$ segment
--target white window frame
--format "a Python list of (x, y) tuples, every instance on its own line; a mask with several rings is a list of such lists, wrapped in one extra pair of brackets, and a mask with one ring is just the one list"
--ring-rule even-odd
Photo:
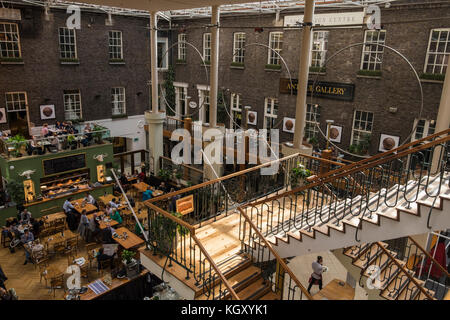
[[(160, 68), (159, 64), (158, 62), (157, 69), (159, 70), (163, 70), (161, 71), (168, 70), (169, 62), (169, 52), (166, 52), (166, 53), (164, 57), (164, 62), (165, 66), (161, 67)], [(158, 37), (157, 42), (160, 43), (164, 43), (165, 45), (166, 51), (168, 50), (168, 38), (166, 37)], [(164, 52), (163, 53), (164, 55)]]
[(233, 62), (238, 63), (242, 63), (243, 65), (245, 58), (245, 51), (246, 33), (242, 32), (237, 32), (233, 34)]
[[(275, 106), (276, 104), (279, 108), (279, 103), (278, 98), (268, 97), (265, 98), (264, 111), (264, 118), (263, 129), (267, 129), (268, 131), (268, 135), (270, 135), (270, 134), (269, 130), (273, 128), (273, 126), (272, 125), (269, 129), (267, 126), (267, 118), (271, 118), (272, 120), (272, 124), (274, 124), (274, 122), (278, 117), (278, 108), (277, 108), (275, 113)], [(268, 111), (268, 107), (270, 103), (270, 111)]]
[[(187, 100), (188, 94), (188, 83), (174, 82), (175, 92), (175, 109), (176, 113), (175, 117), (180, 118), (180, 115), (184, 116), (188, 114), (188, 98)], [(181, 101), (184, 101), (184, 106), (183, 110), (181, 110), (182, 108)]]
[[(441, 74), (445, 74), (449, 63), (450, 55), (450, 28), (437, 28), (430, 31), (429, 39), (425, 61), (424, 66), (424, 73)], [(439, 36), (436, 42), (436, 51), (430, 51), (431, 44), (432, 42), (432, 38), (433, 32), (439, 32)], [(447, 36), (446, 40), (442, 41), (440, 40), (441, 32), (447, 32)], [(443, 55), (442, 63), (436, 63), (437, 58), (439, 55)], [(445, 44), (442, 52), (438, 50), (439, 46), (443, 41)], [(430, 55), (434, 55), (433, 63), (429, 63)], [(432, 65), (432, 72), (428, 72), (428, 67)], [(439, 68), (439, 72), (436, 72), (436, 68)]]
[(326, 59), (328, 44), (329, 31), (320, 30), (322, 31), (313, 31), (312, 47), (311, 54), (310, 66), (315, 67), (323, 67), (325, 63)]
[[(59, 45), (60, 57), (62, 59), (78, 59), (77, 50), (76, 30), (75, 29), (71, 29), (64, 27), (60, 27), (58, 30)], [(73, 46), (73, 52), (71, 51), (66, 51), (66, 46), (70, 46), (69, 47)], [(70, 40), (72, 36), (71, 33), (73, 33), (73, 43), (65, 41), (67, 40), (71, 41)], [(64, 39), (64, 41), (62, 44), (61, 39), (61, 35)], [(63, 35), (60, 31), (64, 31)], [(62, 46), (64, 46), (64, 50), (62, 50)]]
[[(356, 110), (354, 111), (352, 129), (351, 140), (351, 144), (357, 144), (354, 142), (360, 142), (360, 139), (355, 140), (353, 139), (356, 139), (355, 134), (355, 132), (361, 133), (357, 136), (360, 136), (365, 133), (371, 135), (372, 133), (374, 121), (374, 113), (370, 111), (360, 110)], [(355, 128), (356, 121), (362, 122), (364, 121), (365, 123), (365, 129)], [(361, 120), (363, 119), (361, 118), (357, 120), (356, 117), (357, 112), (365, 113), (368, 115), (364, 118), (367, 120)], [(369, 113), (370, 114), (372, 114), (371, 127), (370, 132), (367, 128), (367, 123), (370, 121), (367, 121)]]
[[(18, 91), (16, 92), (5, 92), (5, 96), (6, 110), (8, 112), (14, 112), (27, 111), (28, 104), (27, 101), (27, 93), (24, 91)], [(19, 108), (15, 109), (17, 104), (18, 104)], [(21, 95), (23, 95), (24, 99), (21, 99)], [(12, 109), (11, 107), (12, 104)]]
[[(413, 128), (414, 132), (412, 136), (411, 135), (411, 140), (412, 142), (418, 140), (419, 140), (427, 136), (435, 133), (436, 120), (426, 119), (423, 118), (419, 119), (415, 119)], [(420, 137), (416, 137), (417, 131), (417, 125), (419, 121), (424, 121), (423, 132), (422, 132)]]
[[(18, 24), (5, 22), (0, 22), (0, 39), (5, 38), (2, 40), (0, 40), (0, 58), (22, 58), (21, 51), (20, 36), (19, 31)], [(6, 55), (3, 54), (4, 51), (6, 51)], [(9, 26), (9, 30), (7, 30), (7, 26)]]
[[(70, 93), (64, 93), (63, 96), (64, 108), (65, 116), (65, 120), (69, 120), (82, 119), (82, 109), (81, 92), (78, 88), (73, 90), (64, 90), (65, 92), (74, 91)], [(66, 98), (70, 99), (75, 97), (78, 96), (79, 98), (79, 110), (75, 109), (67, 110), (68, 105), (66, 99)], [(68, 116), (67, 117), (68, 113), (74, 114), (72, 113), (79, 114), (79, 116), (78, 117), (74, 117)], [(76, 102), (71, 104), (76, 106)], [(76, 93), (74, 92), (77, 91)]]
[(242, 110), (242, 106), (240, 102), (240, 94), (232, 93), (231, 92), (230, 105), (230, 111), (231, 116), (230, 121), (230, 128), (235, 130), (239, 129), (237, 126), (234, 122), (235, 118), (235, 113), (240, 113), (241, 117), (241, 129), (242, 127), (242, 123), (243, 117)]
[(125, 87), (112, 87), (111, 90), (111, 97), (112, 111), (112, 115), (122, 115), (126, 114), (126, 91)]
[[(269, 35), (269, 42), (268, 57), (267, 64), (276, 65), (281, 65), (281, 61), (280, 56), (274, 53), (273, 51), (274, 49), (277, 53), (281, 55), (283, 42), (283, 32), (275, 31), (277, 32), (270, 32)], [(276, 36), (279, 35), (282, 37), (272, 40), (272, 36)], [(274, 46), (275, 42), (278, 45)]]
[(178, 60), (186, 61), (186, 33), (181, 33), (179, 34), (178, 35)]
[[(208, 118), (206, 117), (207, 113), (207, 108), (208, 110), (210, 106), (209, 102), (210, 94), (210, 86), (202, 85), (197, 85), (197, 87), (199, 98), (199, 103), (198, 108), (202, 108), (201, 109), (199, 113), (199, 121), (204, 124), (208, 124), (209, 122), (209, 116)], [(208, 102), (205, 102), (205, 105), (204, 103), (206, 95), (204, 94), (208, 91)]]
[[(316, 126), (320, 126), (320, 106), (317, 104), (307, 104), (307, 109), (305, 121), (305, 135), (309, 140), (312, 136), (310, 135), (311, 131), (318, 139), (319, 137), (319, 130)], [(315, 117), (312, 116), (315, 115)], [(315, 110), (312, 109), (314, 108)], [(316, 112), (311, 112), (314, 111)]]
[[(108, 32), (109, 42), (109, 59), (112, 60), (116, 59), (118, 60), (122, 60), (123, 58), (123, 42), (122, 31), (115, 30), (111, 30)], [(114, 48), (119, 48), (119, 50), (114, 50)]]
[[(211, 33), (204, 33), (203, 36), (203, 58), (205, 62), (210, 62), (211, 60)], [(206, 58), (209, 56), (209, 59)], [(208, 37), (209, 39), (209, 40), (207, 39)]]
[[(364, 42), (366, 43), (363, 47), (362, 51), (360, 69), (370, 71), (381, 71), (384, 49), (384, 47), (379, 45), (380, 44), (384, 45), (386, 40), (386, 30), (366, 30), (364, 34)], [(374, 33), (378, 34), (376, 40), (373, 40), (373, 35), (371, 41), (367, 41), (369, 34), (374, 34)], [(384, 33), (384, 40), (380, 40), (380, 35)], [(367, 69), (363, 67), (366, 62), (368, 64)], [(367, 54), (368, 56), (368, 60), (364, 59)], [(372, 50), (373, 45), (375, 48), (375, 50)]]

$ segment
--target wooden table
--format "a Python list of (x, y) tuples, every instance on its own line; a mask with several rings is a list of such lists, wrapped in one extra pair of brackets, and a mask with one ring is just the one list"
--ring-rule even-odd
[(72, 231), (68, 230), (64, 230), (64, 236), (61, 235), (61, 233), (59, 233), (46, 237), (43, 238), (41, 243), (45, 246), (46, 245), (49, 247), (53, 245), (58, 242), (67, 240), (68, 239), (77, 236)]
[(122, 201), (122, 197), (118, 197), (111, 194), (106, 194), (108, 195), (100, 196), (99, 199), (105, 206), (107, 204), (115, 198), (116, 200), (118, 199)]
[(51, 223), (55, 221), (56, 220), (61, 219), (65, 219), (66, 217), (65, 213), (63, 212), (59, 212), (57, 213), (56, 213), (48, 215), (41, 217), (43, 218), (42, 221), (47, 223)]
[(148, 189), (149, 185), (143, 182), (139, 182), (139, 183), (132, 184), (132, 187), (136, 189), (138, 192), (142, 193), (146, 191)]
[[(329, 283), (319, 292), (312, 296), (314, 300), (353, 300), (355, 295), (355, 289), (348, 284), (341, 280), (337, 279), (334, 279)], [(342, 286), (338, 283), (343, 283), (344, 285)]]
[(124, 248), (128, 250), (129, 249), (140, 245), (144, 243), (144, 240), (140, 238), (135, 234), (126, 228), (122, 227), (115, 230), (118, 235), (123, 235), (124, 231), (128, 234), (128, 238), (126, 240), (122, 239), (120, 239), (117, 237), (113, 237), (114, 240)]
[[(108, 222), (106, 222), (102, 219), (101, 219), (97, 222), (99, 222), (99, 226), (102, 230), (107, 228), (109, 224), (109, 226), (113, 227), (119, 224), (116, 220), (112, 220)], [(93, 214), (89, 214), (89, 215), (85, 216), (90, 220), (93, 218)], [(98, 213), (97, 216), (99, 216), (102, 214)]]
[(75, 200), (71, 202), (75, 208), (75, 210), (81, 214), (83, 210), (86, 210), (86, 213), (89, 213), (94, 212), (98, 210), (94, 205), (86, 203), (85, 207), (81, 207), (81, 203), (83, 202), (84, 198), (80, 198), (82, 199)]
[[(136, 280), (134, 279), (130, 280), (127, 278), (117, 279), (119, 278), (113, 278), (112, 281), (111, 285), (105, 284), (109, 289), (109, 290), (97, 295), (89, 288), (88, 289), (84, 294), (80, 294), (80, 300), (93, 300), (98, 298), (130, 282), (131, 281)], [(139, 276), (140, 278), (148, 273), (148, 270), (144, 269)], [(95, 280), (86, 285), (87, 288), (89, 284), (93, 283), (98, 280), (102, 280), (104, 282), (105, 277), (103, 277)]]

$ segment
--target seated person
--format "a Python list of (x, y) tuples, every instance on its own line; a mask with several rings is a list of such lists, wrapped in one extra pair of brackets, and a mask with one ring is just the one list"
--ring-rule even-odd
[(162, 181), (158, 188), (160, 190), (164, 192), (165, 193), (167, 193), (167, 189), (166, 185), (164, 181)]
[(95, 206), (97, 206), (95, 198), (89, 193), (91, 192), (87, 192), (86, 196), (84, 200), (87, 202), (85, 203), (91, 204)]
[(115, 231), (112, 227), (109, 226), (101, 231), (102, 233), (102, 242), (108, 244), (115, 243), (115, 242), (112, 237), (112, 236)]
[[(142, 234), (141, 228), (140, 228), (138, 223), (136, 221), (134, 232), (136, 235), (141, 236)], [(141, 224), (143, 228), (145, 227), (142, 225), (142, 221), (140, 219), (139, 221)]]
[(105, 216), (109, 216), (111, 215), (113, 210), (112, 209), (110, 205), (108, 204), (107, 204), (104, 209), (104, 214)]
[[(24, 245), (30, 242), (32, 242), (34, 241), (34, 237), (32, 233), (27, 229), (26, 230), (25, 228), (24, 233), (21, 238), (21, 241)], [(29, 251), (27, 250), (25, 250), (26, 259), (24, 263), (25, 266), (29, 261), (31, 261), (31, 256)]]
[(48, 124), (46, 123), (44, 124), (43, 125), (43, 126), (41, 130), (41, 136), (44, 137), (48, 136), (48, 135), (52, 133), (49, 133)]
[(114, 198), (109, 202), (110, 207), (114, 209), (117, 209), (119, 206), (118, 202), (117, 204), (117, 200), (118, 199)]
[(145, 201), (151, 199), (153, 195), (153, 190), (152, 192), (150, 185), (144, 193), (143, 191), (143, 196), (142, 201)]
[(101, 231), (99, 223), (96, 219), (97, 215), (95, 212), (89, 221), (90, 238), (91, 242), (93, 240), (97, 241), (97, 239)]
[(138, 177), (140, 181), (144, 181), (146, 177), (146, 176), (143, 170), (139, 173)]
[(56, 133), (54, 133), (52, 137), (49, 142), (50, 142), (50, 145), (47, 145), (47, 149), (51, 152), (56, 152), (60, 150), (61, 150), (60, 143), (59, 139), (58, 138)]
[(130, 196), (132, 195), (128, 193), (127, 196), (128, 200), (130, 204), (134, 209), (135, 206), (135, 202), (132, 196)]
[(110, 265), (111, 269), (113, 267), (113, 263), (114, 255), (112, 256), (106, 255), (104, 252), (104, 247), (100, 248), (98, 253), (96, 257), (98, 263), (98, 267), (99, 271), (101, 269), (101, 265), (100, 262), (103, 261), (110, 261)]
[(84, 128), (84, 133), (88, 133), (92, 132), (92, 130), (89, 123), (86, 123), (85, 127)]
[(42, 222), (42, 220), (34, 219), (32, 216), (30, 219), (30, 223), (32, 226), (32, 231), (35, 238), (37, 238), (39, 235), (41, 226), (45, 223)]
[(27, 154), (31, 156), (35, 150), (37, 151), (42, 148), (38, 147), (37, 141), (35, 136), (32, 136), (31, 142), (27, 143), (26, 148)]
[(55, 125), (55, 129), (60, 130), (64, 129), (63, 128), (63, 125), (60, 123), (62, 122), (56, 121)]
[(111, 219), (116, 221), (120, 224), (121, 224), (123, 220), (120, 214), (118, 209), (114, 209), (112, 214), (110, 214), (110, 217)]
[(128, 180), (125, 175), (126, 174), (121, 173), (120, 177), (119, 178), (120, 183), (123, 187), (128, 185), (129, 184)]
[(20, 216), (20, 223), (29, 223), (31, 218), (31, 214), (28, 210), (28, 209), (25, 208), (21, 213)]
[(41, 244), (39, 239), (36, 239), (32, 247), (32, 255), (35, 261), (39, 261), (45, 257), (44, 246)]

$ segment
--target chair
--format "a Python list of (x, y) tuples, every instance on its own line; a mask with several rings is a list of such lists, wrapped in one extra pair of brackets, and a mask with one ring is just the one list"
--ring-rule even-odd
[(4, 248), (8, 247), (11, 241), (8, 236), (7, 236), (5, 232), (4, 233), (2, 228), (1, 233), (1, 243)]
[(111, 269), (111, 265), (112, 263), (111, 259), (107, 259), (109, 260), (102, 260), (98, 262), (97, 268), (97, 272), (98, 272), (100, 276), (103, 276), (103, 271), (106, 269)]
[(32, 252), (31, 257), (32, 262), (34, 263), (35, 267), (40, 263), (40, 261), (44, 260), (48, 258), (48, 253), (46, 249), (44, 247), (42, 250), (38, 251)]
[(61, 288), (66, 292), (64, 280), (64, 274), (59, 274), (61, 275), (53, 276), (55, 277), (49, 279), (50, 285), (50, 289), (53, 290), (54, 296), (55, 298), (56, 294), (56, 289), (61, 289)]
[(45, 258), (41, 260), (37, 263), (35, 264), (39, 267), (40, 279), (40, 284), (42, 280), (42, 278), (44, 278), (46, 282), (46, 287), (47, 285), (47, 280), (45, 271), (49, 265), (49, 260), (47, 256), (46, 258)]
[(76, 252), (78, 249), (78, 236), (73, 236), (75, 237), (68, 238), (66, 241), (66, 250), (68, 251), (72, 249), (74, 249)]
[(54, 243), (53, 249), (54, 248), (53, 252), (55, 255), (58, 254), (64, 254), (66, 251), (66, 244), (64, 240), (57, 242)]
[(85, 247), (87, 252), (87, 256), (89, 263), (89, 267), (92, 268), (92, 263), (93, 261), (96, 262), (96, 258), (93, 252), (94, 250), (95, 249), (101, 247), (101, 245), (96, 243), (87, 243)]

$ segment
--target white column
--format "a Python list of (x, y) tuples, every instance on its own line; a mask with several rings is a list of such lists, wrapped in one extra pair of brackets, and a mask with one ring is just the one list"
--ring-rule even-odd
[(211, 53), (210, 76), (210, 112), (209, 119), (210, 127), (213, 128), (217, 126), (217, 106), (218, 84), (218, 70), (219, 48), (219, 30), (218, 26), (219, 22), (219, 6), (215, 5), (217, 6), (212, 6), (212, 10), (211, 23), (213, 26), (211, 29)]
[[(299, 66), (298, 89), (296, 104), (295, 128), (293, 146), (296, 150), (301, 148), (303, 139), (307, 108), (306, 105), (307, 91), (309, 68), (311, 45), (311, 40), (312, 28), (310, 24), (309, 26), (303, 26), (302, 33), (302, 38), (300, 60)], [(304, 23), (312, 24), (314, 11), (314, 0), (306, 0), (305, 2)]]
[(152, 100), (151, 113), (158, 113), (158, 103), (159, 105), (158, 97), (158, 82), (157, 59), (157, 29), (156, 31), (157, 25), (157, 12), (150, 12), (150, 26), (151, 32), (150, 30), (151, 54), (151, 72), (152, 94)]
[[(447, 67), (445, 78), (442, 90), (441, 98), (438, 113), (437, 115), (435, 131), (436, 133), (447, 129), (450, 127), (450, 63)], [(439, 148), (435, 150), (433, 155), (432, 166), (432, 172), (435, 172), (438, 168), (440, 157), (441, 149)], [(445, 151), (442, 152), (443, 154)]]

